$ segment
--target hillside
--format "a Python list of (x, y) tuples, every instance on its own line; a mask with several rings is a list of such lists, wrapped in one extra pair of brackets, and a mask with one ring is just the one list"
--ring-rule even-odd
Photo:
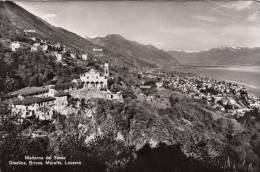
[(178, 63), (177, 61), (164, 51), (157, 48), (151, 45), (144, 45), (137, 42), (131, 41), (126, 39), (120, 35), (112, 34), (113, 35), (108, 35), (105, 37), (99, 37), (89, 40), (93, 43), (105, 47), (110, 50), (123, 56), (128, 59), (133, 60), (139, 61), (140, 60), (157, 65), (159, 67), (177, 65)]
[(7, 2), (0, 2), (0, 15), (1, 21), (0, 19), (1, 29), (1, 37), (4, 38), (10, 38), (15, 39), (15, 37), (18, 37), (23, 35), (23, 30), (26, 29), (34, 29), (42, 38), (50, 40), (54, 42), (60, 42), (66, 45), (71, 46), (77, 48), (84, 49), (86, 46), (89, 50), (95, 46), (93, 44), (77, 35), (61, 28), (54, 27), (43, 20), (36, 16), (35, 16), (14, 3), (14, 2), (9, 1)]
[(196, 52), (189, 53), (181, 51), (169, 51), (169, 54), (183, 64), (196, 65), (259, 65), (260, 63), (260, 48), (233, 48), (228, 47), (224, 48), (217, 48), (206, 51)]
[[(61, 52), (60, 47), (52, 50), (32, 52), (30, 48), (22, 50), (12, 51), (6, 46), (0, 42), (0, 96), (12, 91), (29, 86), (41, 86), (47, 84), (52, 85), (69, 82), (91, 68), (100, 69), (105, 61), (109, 61), (111, 78), (109, 79), (108, 88), (111, 92), (122, 92), (123, 102), (98, 98), (84, 99), (80, 100), (68, 95), (68, 102), (64, 108), (65, 114), (55, 113), (52, 121), (40, 121), (32, 119), (21, 123), (18, 115), (10, 115), (10, 111), (6, 105), (0, 103), (0, 134), (7, 133), (0, 136), (0, 170), (5, 171), (11, 167), (7, 164), (11, 160), (22, 160), (27, 155), (47, 156), (52, 155), (63, 155), (69, 160), (82, 160), (83, 165), (72, 167), (70, 171), (153, 171), (179, 171), (211, 171), (205, 169), (211, 169), (215, 171), (236, 172), (257, 171), (260, 163), (260, 154), (258, 150), (260, 137), (259, 132), (260, 122), (258, 110), (248, 112), (244, 118), (236, 119), (225, 112), (217, 110), (208, 105), (203, 99), (195, 99), (169, 88), (164, 88), (164, 82), (158, 89), (156, 84), (166, 76), (158, 74), (131, 72), (130, 68), (153, 67), (165, 67), (177, 65), (177, 61), (164, 51), (150, 45), (145, 45), (126, 39), (119, 35), (109, 35), (104, 38), (99, 38), (88, 40), (68, 31), (53, 26), (26, 11), (12, 2), (0, 2), (0, 40), (23, 41), (30, 41), (24, 36), (23, 29), (35, 29), (40, 39), (47, 40), (49, 45), (59, 42), (75, 49), (79, 52), (87, 51), (91, 58), (84, 60), (79, 57), (71, 57), (70, 52), (64, 53), (61, 61), (57, 60), (56, 56), (52, 55), (51, 51)], [(105, 57), (94, 57), (92, 50), (95, 47), (103, 48)], [(14, 167), (11, 171), (35, 171), (38, 167), (24, 168)], [(151, 89), (144, 91), (140, 90), (141, 85), (146, 86), (150, 85)], [(60, 167), (50, 166), (45, 169), (53, 171)], [(181, 85), (189, 85), (183, 83), (180, 77)], [(40, 134), (34, 137), (35, 132)]]
[[(0, 2), (0, 39), (9, 39), (13, 41), (20, 40), (24, 40), (24, 35), (23, 31), (26, 29), (32, 29), (36, 31), (38, 37), (53, 43), (61, 42), (60, 43), (65, 45), (76, 49), (81, 52), (86, 52), (91, 55), (93, 55), (92, 49), (100, 47), (99, 45), (96, 45), (74, 33), (73, 33), (62, 28), (56, 27), (51, 25), (45, 21), (27, 11), (13, 2), (9, 1), (5, 2)], [(123, 56), (123, 54), (119, 54), (103, 47), (103, 50), (106, 57), (107, 58), (103, 60), (109, 61), (114, 64), (119, 66), (134, 67), (134, 60)], [(154, 63), (149, 63), (142, 60), (136, 60), (138, 66), (155, 67)]]

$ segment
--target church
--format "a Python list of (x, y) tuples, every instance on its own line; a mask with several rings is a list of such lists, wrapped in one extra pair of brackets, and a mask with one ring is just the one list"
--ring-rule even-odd
[(93, 69), (92, 69), (88, 72), (84, 73), (80, 75), (80, 79), (83, 84), (84, 89), (85, 88), (92, 89), (107, 89), (107, 80), (109, 76), (109, 65), (110, 64), (106, 63), (104, 65), (104, 72), (103, 74)]

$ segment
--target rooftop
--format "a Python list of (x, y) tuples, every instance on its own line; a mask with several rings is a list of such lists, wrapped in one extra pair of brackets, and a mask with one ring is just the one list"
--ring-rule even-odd
[(55, 96), (56, 97), (64, 97), (70, 95), (68, 93), (63, 91), (60, 91), (56, 93)]
[(76, 83), (70, 82), (68, 83), (64, 83), (58, 84), (54, 86), (54, 89), (57, 90), (67, 89), (71, 87), (75, 87), (78, 85)]
[(19, 90), (17, 90), (13, 92), (7, 94), (7, 96), (13, 96), (22, 95), (24, 96), (38, 93), (46, 91), (50, 90), (49, 89), (49, 87), (47, 86), (40, 87), (36, 87), (32, 86), (34, 87), (26, 87)]
[(22, 99), (16, 100), (15, 99), (12, 103), (15, 105), (30, 105), (35, 103), (39, 104), (39, 103), (51, 101), (55, 100), (55, 98), (51, 97), (42, 98), (38, 97), (27, 97), (25, 98), (21, 100)]

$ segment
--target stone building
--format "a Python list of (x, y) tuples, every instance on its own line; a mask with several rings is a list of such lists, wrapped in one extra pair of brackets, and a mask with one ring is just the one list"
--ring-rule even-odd
[(102, 89), (102, 88), (106, 89), (107, 87), (107, 81), (109, 74), (109, 64), (107, 63), (105, 63), (104, 68), (104, 74), (101, 73), (93, 69), (90, 70), (90, 71), (80, 75), (80, 79), (83, 83), (83, 87), (85, 88), (92, 89)]
[(52, 118), (53, 112), (53, 108), (52, 108), (54, 104), (55, 98), (51, 97), (27, 97), (25, 98), (18, 98), (18, 99), (13, 101), (12, 104), (12, 113), (14, 114), (18, 114), (23, 118), (28, 118), (32, 117), (37, 118), (40, 120), (49, 120)]
[(8, 94), (9, 99), (5, 100), (4, 102), (12, 106), (12, 113), (16, 115), (18, 115), (22, 118), (37, 118), (40, 120), (51, 120), (55, 111), (61, 113), (63, 113), (66, 106), (67, 106), (68, 102), (67, 97), (68, 99), (68, 93), (63, 91), (63, 89), (70, 88), (71, 85), (67, 84), (62, 84), (64, 85), (52, 85), (40, 87), (27, 87)]

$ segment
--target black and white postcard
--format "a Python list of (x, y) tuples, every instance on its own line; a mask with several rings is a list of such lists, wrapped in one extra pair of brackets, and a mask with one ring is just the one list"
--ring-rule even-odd
[(0, 172), (216, 172), (260, 172), (260, 2), (251, 0), (232, 1), (224, 0), (110, 0), (16, 0), (12, 1), (0, 0)]

